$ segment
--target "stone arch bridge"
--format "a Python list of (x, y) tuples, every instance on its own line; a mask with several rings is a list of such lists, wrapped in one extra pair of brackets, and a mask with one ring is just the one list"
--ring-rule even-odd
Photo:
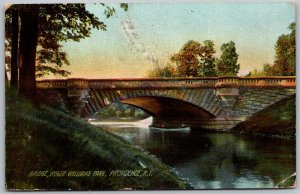
[(278, 102), (296, 93), (296, 84), (294, 76), (284, 76), (280, 77), (221, 77), (199, 78), (182, 78), (160, 79), (81, 79), (77, 78), (54, 80), (42, 80), (37, 82), (37, 86), (38, 92), (43, 99), (48, 102), (58, 101), (63, 102), (67, 109), (84, 117), (90, 117), (104, 107), (116, 102), (120, 102), (136, 106), (144, 110), (154, 117), (152, 126), (161, 127), (178, 127), (188, 125), (194, 127), (222, 130), (230, 129), (240, 122), (245, 120), (254, 114), (277, 102)]

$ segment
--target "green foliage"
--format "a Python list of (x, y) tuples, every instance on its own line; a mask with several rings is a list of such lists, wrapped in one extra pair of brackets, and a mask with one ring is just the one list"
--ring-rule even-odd
[(126, 104), (120, 103), (116, 102), (118, 103), (114, 103), (109, 106), (102, 109), (100, 111), (96, 116), (96, 117), (109, 119), (113, 118), (117, 119), (121, 118), (134, 119), (143, 119), (149, 116), (149, 115), (142, 110), (133, 106)]
[(167, 65), (162, 67), (158, 66), (157, 66), (152, 70), (151, 70), (147, 73), (147, 77), (154, 78), (164, 78), (173, 77), (177, 77), (178, 72), (177, 71), (176, 67), (172, 66), (174, 65), (168, 64)]
[(199, 42), (192, 40), (186, 42), (179, 52), (171, 56), (170, 61), (176, 64), (176, 69), (170, 65), (161, 68), (157, 68), (153, 70), (152, 75), (150, 73), (149, 77), (154, 77), (153, 74), (157, 77), (173, 77), (177, 76), (182, 77), (209, 77), (216, 76), (216, 64), (215, 66), (216, 59), (213, 55), (216, 53), (213, 41), (209, 40), (204, 41), (202, 46)]
[[(29, 9), (34, 6), (37, 10), (39, 19), (38, 30), (38, 44), (36, 64), (36, 73), (38, 77), (52, 73), (57, 75), (66, 76), (71, 73), (62, 69), (62, 66), (70, 64), (67, 58), (67, 54), (63, 50), (61, 42), (68, 41), (79, 41), (91, 35), (91, 29), (106, 30), (106, 25), (97, 17), (86, 9), (85, 4), (34, 4), (30, 5), (20, 4), (14, 4), (5, 13), (5, 29), (6, 44), (11, 44), (11, 33), (12, 11), (17, 9), (20, 13)], [(104, 15), (108, 18), (115, 14), (115, 8), (102, 4), (101, 4), (104, 8)], [(121, 8), (128, 11), (128, 4), (124, 3), (121, 3)], [(8, 45), (5, 49), (11, 49)]]
[(256, 69), (252, 71), (251, 70), (247, 76), (249, 77), (251, 76), (255, 77), (256, 75), (256, 77), (263, 76), (274, 76), (278, 75), (276, 69), (275, 71), (275, 67), (272, 65), (268, 64), (264, 64), (263, 66), (263, 70), (260, 70), (262, 71)]
[(284, 34), (279, 37), (276, 44), (275, 49), (275, 58), (274, 65), (266, 64), (263, 66), (263, 70), (260, 71), (256, 69), (250, 72), (247, 76), (292, 76), (296, 75), (296, 34), (295, 29), (296, 31), (296, 24), (292, 22), (288, 28), (292, 31), (288, 34)]
[(240, 66), (237, 62), (238, 58), (238, 54), (236, 52), (235, 43), (232, 41), (221, 46), (222, 55), (219, 60), (214, 56), (216, 52), (214, 42), (210, 40), (205, 40), (202, 44), (194, 40), (190, 40), (181, 48), (179, 52), (172, 55), (170, 61), (176, 65), (175, 67), (169, 64), (163, 67), (156, 67), (148, 73), (147, 77), (204, 77), (227, 76), (231, 76), (235, 75), (239, 72)]
[(228, 42), (230, 43), (226, 43), (222, 44), (221, 49), (222, 53), (220, 58), (217, 63), (217, 66), (218, 76), (236, 76), (239, 71), (240, 67), (240, 64), (237, 64), (238, 56), (238, 55), (236, 52), (235, 43), (232, 41)]
[(214, 55), (216, 52), (213, 41), (209, 40), (205, 40), (207, 41), (204, 41), (204, 45), (202, 47), (202, 52), (200, 56), (198, 68), (198, 76), (209, 77), (213, 77), (217, 76), (216, 67), (216, 59), (214, 56)]
[(272, 76), (276, 75), (276, 71), (274, 71), (274, 67), (272, 65), (268, 64), (264, 64), (263, 67), (263, 71), (265, 76)]
[(282, 75), (283, 76), (288, 76), (295, 75), (296, 71), (295, 69), (296, 67), (296, 24), (292, 22), (288, 28), (292, 31), (288, 34), (284, 34), (279, 37), (276, 44), (275, 48), (275, 52), (276, 52), (274, 65), (278, 70), (278, 74)]
[(180, 77), (194, 77), (198, 75), (198, 74), (197, 70), (199, 62), (198, 57), (200, 56), (201, 52), (201, 45), (200, 43), (196, 41), (191, 40), (184, 44), (184, 45), (178, 53), (176, 53), (170, 58), (171, 62), (172, 62), (176, 63), (177, 67), (178, 75)]
[[(6, 189), (50, 189), (65, 190), (69, 189), (78, 190), (106, 190), (130, 188), (137, 189), (180, 189), (189, 188), (187, 184), (179, 180), (171, 171), (169, 167), (163, 164), (153, 157), (121, 139), (78, 118), (45, 106), (38, 107), (33, 107), (29, 101), (17, 95), (16, 91), (10, 88), (6, 92), (6, 180)], [(41, 171), (45, 170), (52, 171), (80, 171), (109, 170), (142, 170), (139, 161), (144, 163), (153, 175), (149, 177), (57, 177), (30, 177), (28, 176), (31, 171)]]

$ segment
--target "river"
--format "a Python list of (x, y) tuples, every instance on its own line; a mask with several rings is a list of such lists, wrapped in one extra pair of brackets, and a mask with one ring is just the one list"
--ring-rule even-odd
[(151, 117), (142, 121), (136, 122), (91, 122), (103, 129), (122, 137), (129, 142), (141, 147), (159, 158), (162, 162), (167, 164), (176, 170), (180, 177), (187, 179), (192, 186), (197, 189), (215, 189), (238, 188), (273, 188), (281, 181), (296, 172), (296, 151), (295, 140), (284, 139), (251, 135), (246, 135), (215, 132), (208, 132), (200, 129), (168, 131), (150, 128), (148, 126), (151, 121)]

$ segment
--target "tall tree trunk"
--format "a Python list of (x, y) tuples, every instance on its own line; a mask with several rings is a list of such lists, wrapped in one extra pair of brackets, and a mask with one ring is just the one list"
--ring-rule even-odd
[(11, 39), (12, 37), (11, 56), (11, 86), (18, 87), (18, 40), (19, 34), (18, 15), (18, 11), (17, 9), (13, 9), (12, 12), (12, 22), (11, 26), (12, 30), (12, 34)]
[(36, 102), (35, 93), (36, 95), (36, 80), (35, 73), (36, 55), (38, 35), (38, 5), (27, 5), (20, 11), (21, 27), (20, 33), (19, 56), (19, 67), (20, 65), (19, 74), (19, 81), (20, 93), (32, 100), (34, 102)]

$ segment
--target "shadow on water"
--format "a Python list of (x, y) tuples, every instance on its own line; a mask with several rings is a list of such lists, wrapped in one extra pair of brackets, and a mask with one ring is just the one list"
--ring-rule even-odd
[(193, 131), (187, 132), (182, 132), (178, 131), (174, 132), (170, 131), (151, 131), (149, 138), (142, 146), (151, 152), (154, 153), (166, 163), (170, 165), (175, 165), (179, 163), (183, 163), (188, 162), (197, 156), (202, 155), (208, 152), (212, 148), (212, 143), (209, 138), (204, 135), (195, 135)]
[(152, 130), (147, 127), (122, 126), (110, 126), (105, 129), (116, 134), (133, 143), (142, 147), (158, 157), (165, 163), (173, 167), (183, 178), (187, 178), (192, 185), (196, 188), (202, 189), (231, 188), (272, 188), (279, 182), (295, 172), (295, 167), (296, 163), (295, 156), (295, 141), (268, 137), (211, 132), (208, 132), (200, 129), (188, 131), (168, 131)]
[(288, 140), (269, 138), (271, 137), (245, 136), (223, 133), (213, 133), (196, 131), (198, 132), (194, 132), (195, 136), (204, 136), (212, 143), (209, 151), (199, 155), (187, 163), (178, 164), (174, 167), (185, 177), (190, 177), (190, 182), (197, 188), (272, 188), (279, 182), (294, 172), (295, 172), (295, 142)]

